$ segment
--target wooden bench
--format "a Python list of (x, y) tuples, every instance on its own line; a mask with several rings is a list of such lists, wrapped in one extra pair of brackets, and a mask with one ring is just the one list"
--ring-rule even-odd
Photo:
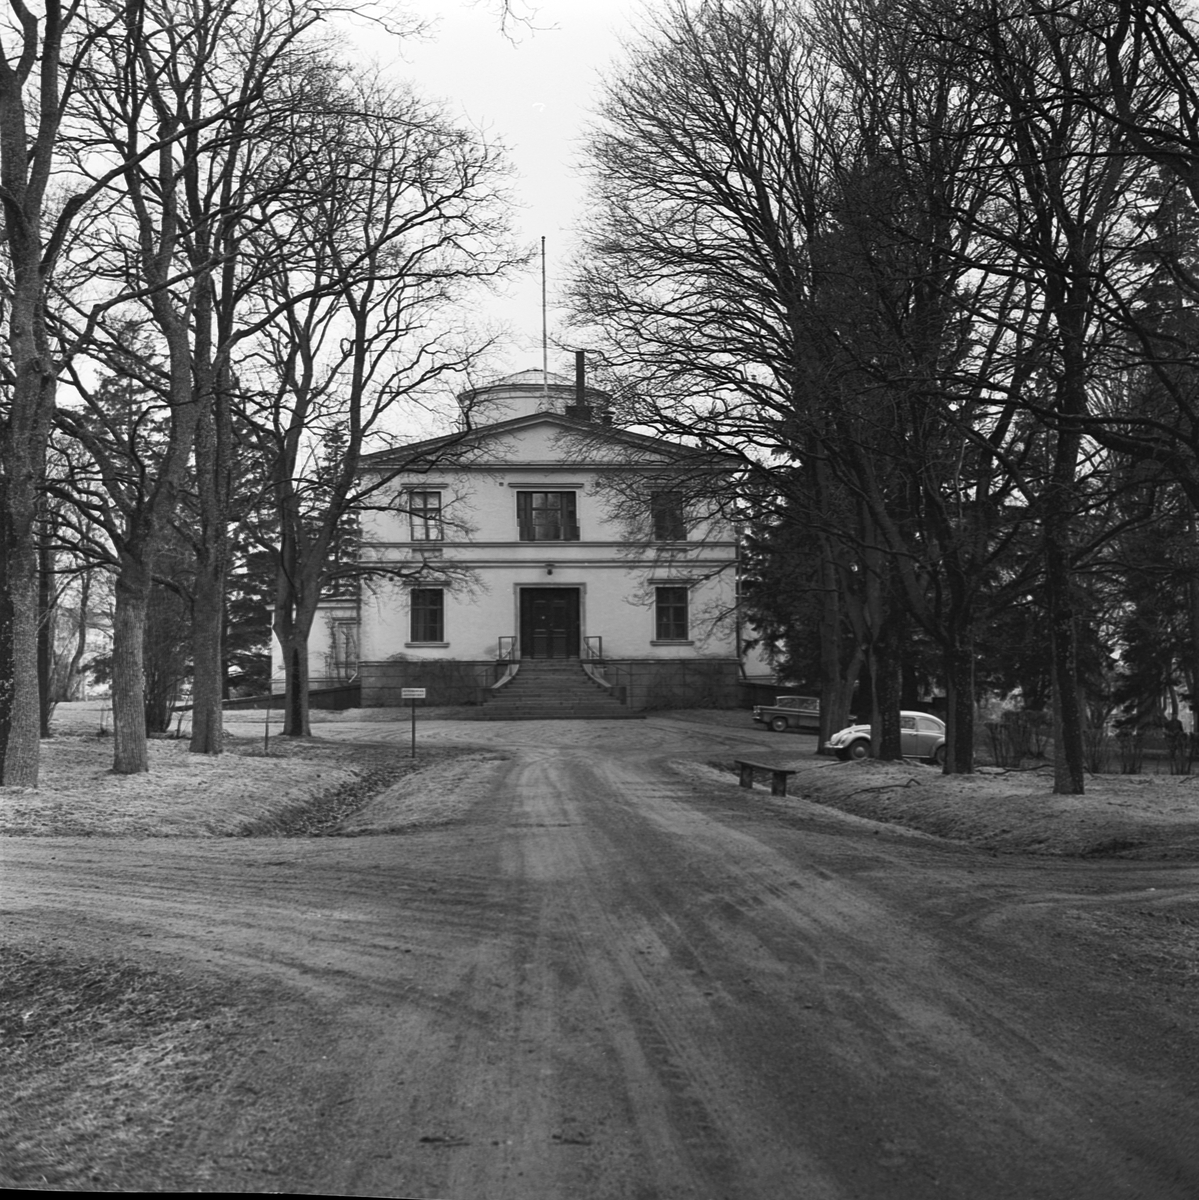
[(769, 772), (771, 776), (771, 791), (773, 795), (786, 796), (787, 792), (787, 778), (796, 773), (796, 769), (790, 769), (744, 760), (734, 760), (740, 772), (740, 786), (744, 788), (752, 788), (755, 771)]

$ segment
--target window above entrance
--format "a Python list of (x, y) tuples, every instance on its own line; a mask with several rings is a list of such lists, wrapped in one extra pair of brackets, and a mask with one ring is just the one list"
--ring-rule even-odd
[(567, 541), (580, 540), (575, 492), (520, 491), (516, 493), (517, 503), (518, 537), (522, 541)]

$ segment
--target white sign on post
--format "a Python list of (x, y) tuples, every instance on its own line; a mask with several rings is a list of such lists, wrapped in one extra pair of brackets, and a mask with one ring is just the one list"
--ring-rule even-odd
[(401, 699), (410, 701), (411, 721), (411, 748), (410, 757), (416, 758), (416, 708), (415, 701), (419, 699), (424, 700), (426, 696), (426, 688), (401, 688)]

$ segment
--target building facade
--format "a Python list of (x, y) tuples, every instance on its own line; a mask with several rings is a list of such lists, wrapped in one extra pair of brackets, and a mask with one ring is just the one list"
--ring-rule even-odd
[(362, 518), (360, 553), (377, 571), (362, 589), (356, 639), (363, 706), (399, 704), (403, 688), (424, 687), (430, 704), (479, 703), (523, 661), (547, 659), (576, 660), (634, 709), (736, 704), (740, 672), (734, 530), (715, 513), (720, 473), (729, 468), (686, 447), (618, 429), (610, 423), (607, 394), (561, 377), (532, 370), (462, 394), (463, 428), (458, 433), (374, 456), (364, 462), (365, 479), (378, 485), (373, 509)]

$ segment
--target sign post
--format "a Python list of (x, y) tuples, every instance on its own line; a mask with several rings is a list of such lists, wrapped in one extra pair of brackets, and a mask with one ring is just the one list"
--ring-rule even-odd
[(422, 700), (426, 699), (426, 688), (401, 688), (401, 700), (406, 699), (410, 701), (411, 713), (411, 748), (410, 757), (416, 758), (416, 703), (418, 699)]

